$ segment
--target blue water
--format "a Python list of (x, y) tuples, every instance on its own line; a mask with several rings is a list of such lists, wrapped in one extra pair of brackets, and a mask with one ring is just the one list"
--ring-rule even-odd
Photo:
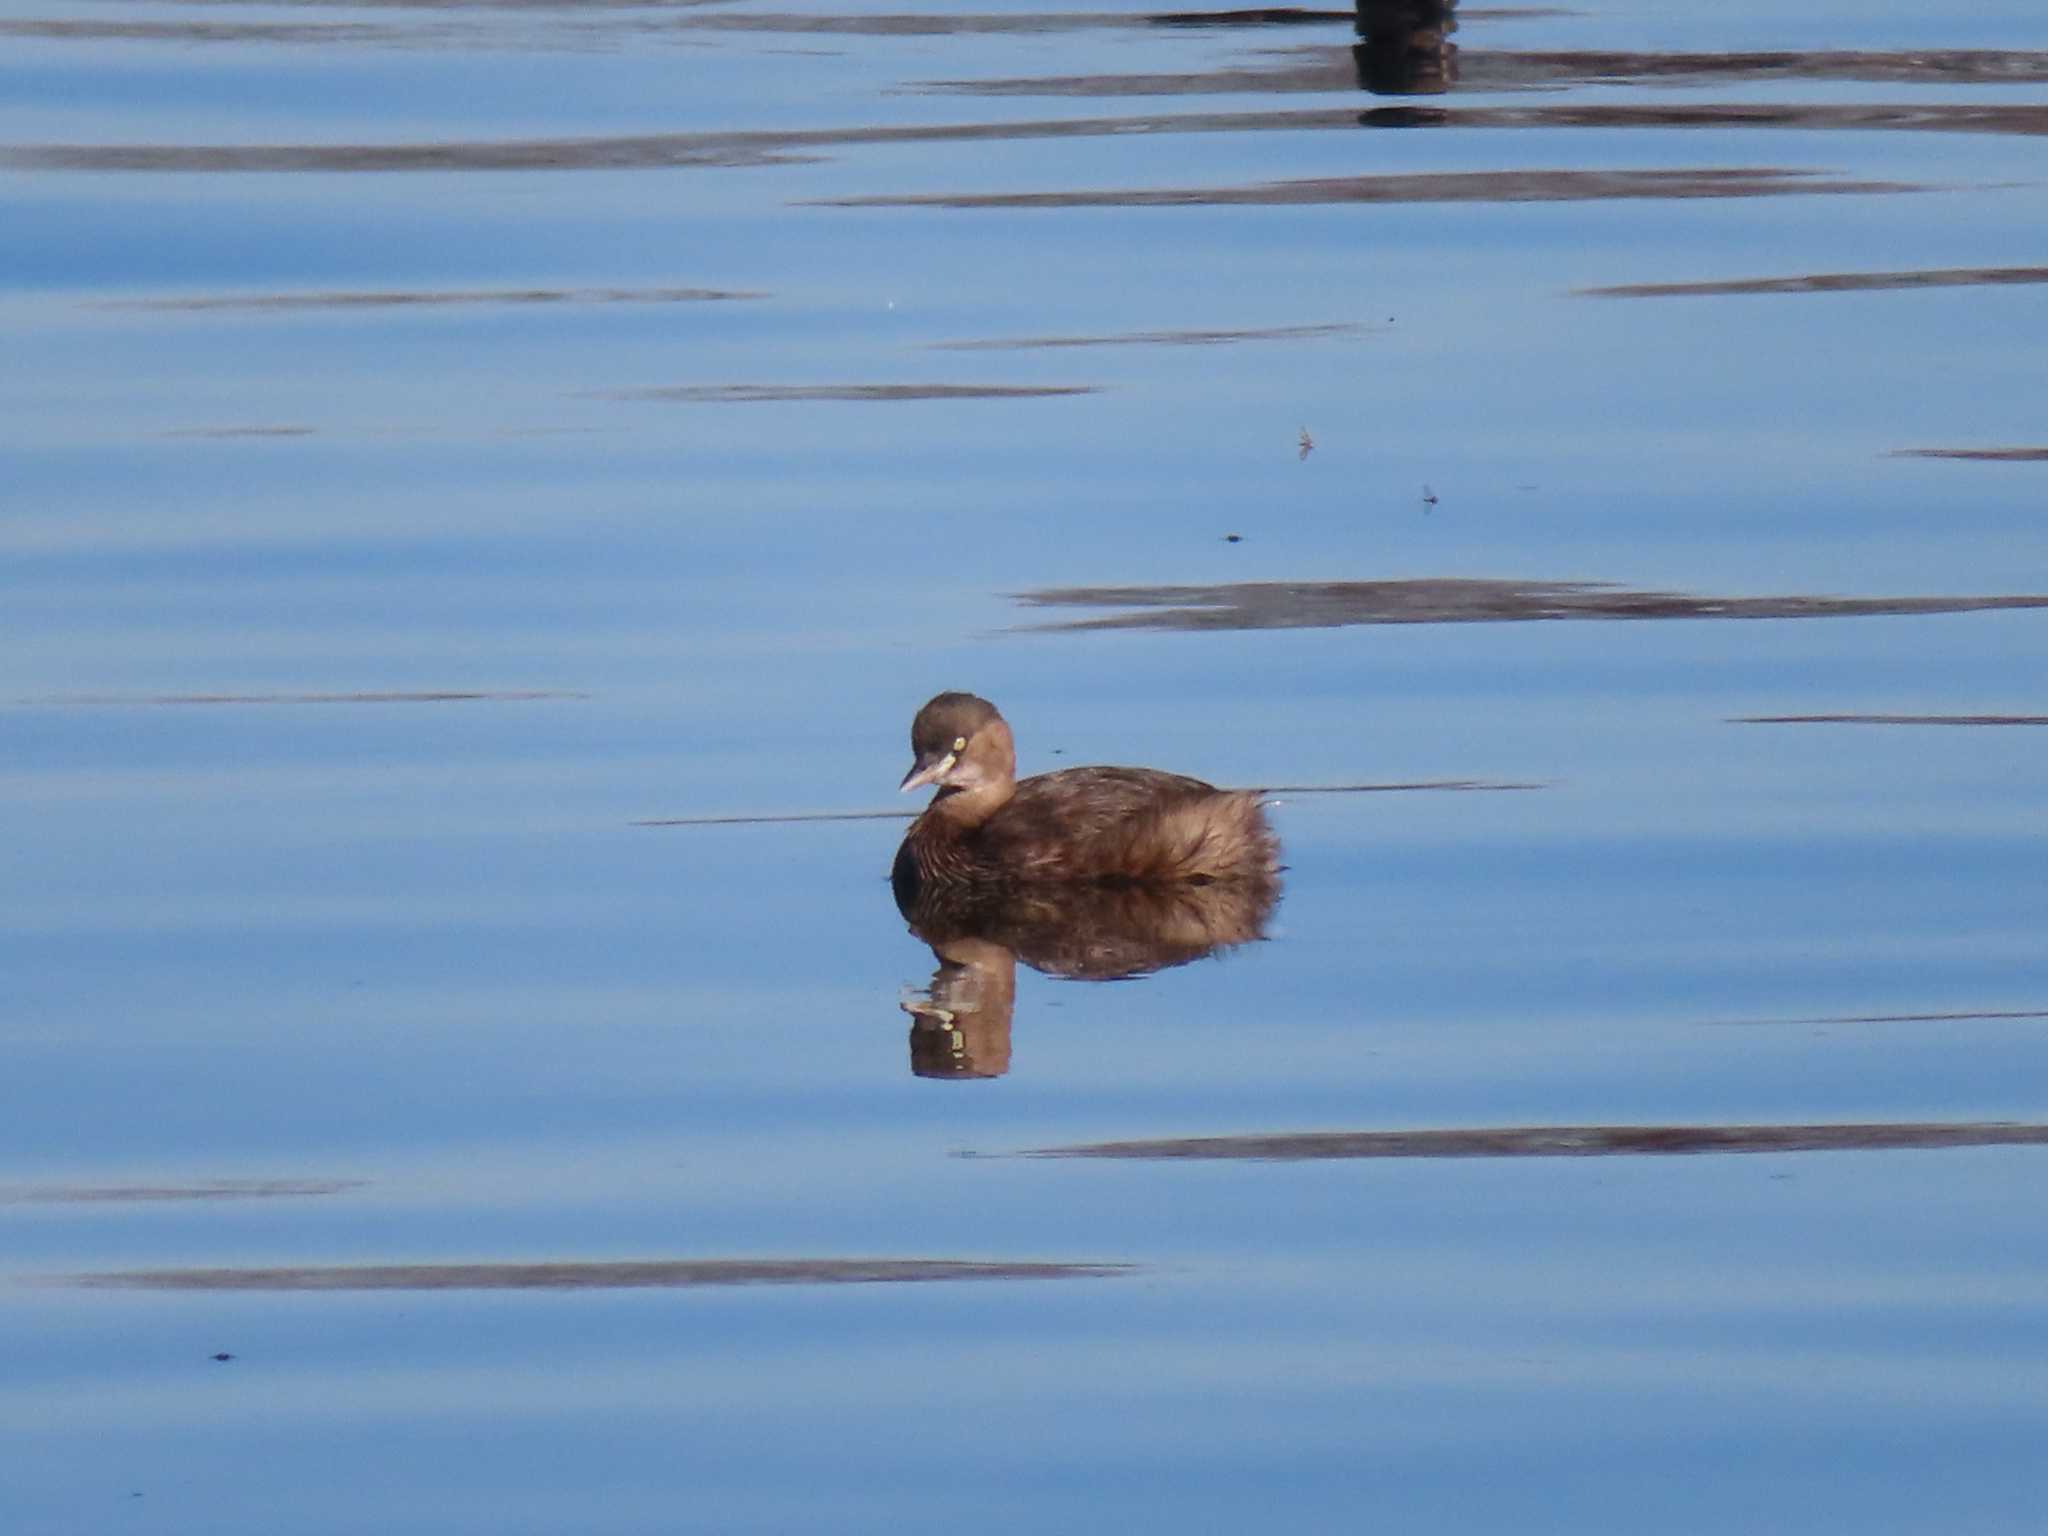
[[(922, 31), (817, 6), (559, 7), (0, 1), (0, 784), (11, 810), (0, 899), (0, 1514), (8, 1531), (298, 1532), (1287, 1529), (2035, 1532), (2048, 1360), (2040, 1145), (1940, 1145), (1961, 1127), (2047, 1120), (2048, 610), (1330, 625), (1241, 629), (1035, 629), (1129, 610), (1020, 602), (1065, 588), (1494, 579), (1722, 599), (2033, 597), (2048, 592), (2038, 354), (2048, 283), (2038, 271), (2048, 33), (2034, 7), (1676, 7), (1458, 19), (1467, 80), (1597, 52), (1520, 87), (1377, 99), (1349, 86), (1351, 25), (1160, 27), (1135, 13), (924, 10)], [(894, 809), (915, 707), (944, 687), (997, 700), (1029, 770), (1143, 762), (1238, 785), (1491, 784), (1278, 798), (1287, 886), (1265, 940), (1142, 979), (1090, 986), (1019, 970), (1007, 1072), (973, 1083), (914, 1077), (904, 1003), (933, 973), (884, 880), (902, 822), (772, 819)], [(1862, 1125), (1923, 1128), (1930, 1149), (1290, 1161), (1012, 1157), (1089, 1143), (1338, 1131)], [(578, 1265), (854, 1259), (1040, 1263), (1036, 1278), (626, 1286)], [(2008, 270), (1851, 292), (1600, 297), (1601, 286)], [(1783, 195), (1611, 196), (1591, 173), (1800, 172)], [(1460, 119), (1461, 112), (1763, 106), (1772, 123)], [(1228, 202), (1248, 187), (1409, 176), (1394, 201)], [(916, 198), (1167, 191), (1178, 205), (953, 207)], [(661, 390), (908, 390), (910, 398), (720, 403)], [(1450, 114), (1441, 127), (1365, 131), (1355, 116), (1396, 105)], [(1918, 125), (1843, 126), (1839, 107), (1922, 109)], [(953, 385), (1074, 395), (915, 398)], [(1314, 68), (1317, 89), (1242, 73)]]

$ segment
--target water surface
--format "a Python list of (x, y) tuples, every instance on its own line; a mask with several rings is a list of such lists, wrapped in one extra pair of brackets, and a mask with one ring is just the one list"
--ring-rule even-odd
[[(241, 1533), (1265, 1528), (2036, 1531), (2048, 1404), (2042, 1180), (2048, 923), (2048, 574), (2039, 365), (2048, 31), (2036, 5), (1539, 8), (1176, 11), (446, 0), (0, 0), (0, 783), (14, 812), (0, 899), (0, 1202), (7, 1530)], [(1115, 983), (1036, 930), (1022, 951), (934, 956), (889, 899), (911, 713), (946, 687), (996, 699), (1031, 770), (1124, 761), (1267, 790), (1290, 868), (1271, 913), (1123, 913)]]

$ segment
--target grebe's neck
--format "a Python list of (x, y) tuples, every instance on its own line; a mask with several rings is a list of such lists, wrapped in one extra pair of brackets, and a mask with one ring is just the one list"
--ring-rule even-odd
[(1016, 762), (1013, 738), (1006, 721), (991, 711), (990, 717), (971, 734), (952, 768), (939, 780), (940, 788), (926, 813), (962, 831), (981, 826), (1014, 796), (1016, 785)]
[(937, 793), (925, 814), (943, 821), (964, 832), (982, 825), (1013, 797), (1016, 783), (1013, 771), (971, 788), (946, 788)]

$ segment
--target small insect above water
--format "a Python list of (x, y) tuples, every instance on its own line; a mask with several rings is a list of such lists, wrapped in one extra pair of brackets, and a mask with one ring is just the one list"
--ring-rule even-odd
[(1305, 426), (1300, 429), (1298, 441), (1298, 459), (1304, 462), (1314, 449), (1315, 444), (1308, 430)]

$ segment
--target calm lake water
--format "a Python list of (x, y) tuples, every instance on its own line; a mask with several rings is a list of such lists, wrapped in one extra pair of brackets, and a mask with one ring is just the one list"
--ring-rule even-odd
[[(2048, 324), (2048, 20), (2038, 3), (1860, 4), (1171, 12), (585, 0), (0, 0), (0, 707), (9, 876), (0, 883), (0, 1510), (9, 1533), (1302, 1530), (2038, 1532), (2048, 1423), (2048, 406), (2039, 340)], [(997, 700), (1029, 770), (1122, 761), (1271, 789), (1289, 871), (1261, 939), (1108, 984), (994, 945), (943, 976), (888, 894), (911, 713), (946, 687)]]

